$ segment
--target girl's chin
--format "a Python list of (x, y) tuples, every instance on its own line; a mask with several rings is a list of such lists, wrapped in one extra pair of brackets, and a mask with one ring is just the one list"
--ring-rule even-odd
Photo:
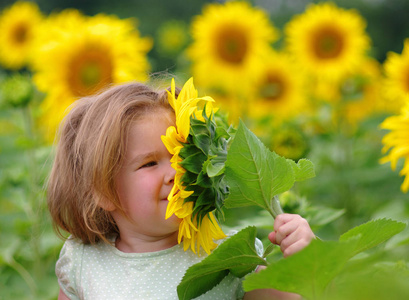
[[(174, 215), (172, 215), (172, 216), (166, 219), (166, 222), (174, 224), (178, 226), (181, 223), (182, 219), (180, 219)], [(165, 219), (165, 214), (164, 217)]]
[(169, 219), (168, 217), (169, 222), (170, 220), (171, 222), (179, 225), (181, 223), (182, 219), (179, 218), (174, 215), (172, 215)]

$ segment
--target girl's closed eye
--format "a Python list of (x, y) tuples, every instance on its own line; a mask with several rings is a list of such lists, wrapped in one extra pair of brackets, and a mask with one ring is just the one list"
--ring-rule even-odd
[(157, 162), (155, 161), (151, 161), (141, 166), (139, 169), (144, 168), (151, 167), (157, 165)]

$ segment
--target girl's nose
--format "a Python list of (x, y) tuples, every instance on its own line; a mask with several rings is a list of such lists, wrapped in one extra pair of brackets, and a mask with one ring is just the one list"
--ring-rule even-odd
[(172, 167), (170, 161), (169, 164), (168, 163), (167, 168), (165, 176), (165, 183), (168, 184), (173, 184), (174, 182), (174, 178), (176, 174), (176, 170)]

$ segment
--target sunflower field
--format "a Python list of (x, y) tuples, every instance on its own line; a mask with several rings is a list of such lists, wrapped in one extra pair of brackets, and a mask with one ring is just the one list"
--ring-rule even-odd
[[(0, 3), (0, 299), (57, 299), (59, 289), (54, 269), (63, 242), (54, 232), (46, 202), (46, 185), (54, 154), (54, 138), (58, 125), (71, 105), (79, 98), (96, 93), (109, 86), (136, 80), (160, 87), (169, 87), (173, 77), (179, 87), (192, 76), (200, 95), (210, 95), (232, 126), (246, 125), (268, 149), (281, 156), (298, 162), (305, 157), (314, 165), (315, 177), (296, 184), (278, 197), (284, 212), (300, 214), (307, 219), (319, 240), (293, 259), (283, 259), (279, 249), (267, 247), (266, 259), (277, 271), (249, 275), (244, 282), (245, 289), (274, 287), (301, 294), (305, 299), (409, 299), (409, 202), (407, 193), (409, 189), (409, 21), (406, 16), (409, 6), (404, 0), (314, 1), (304, 0), (202, 1), (119, 1), (114, 5), (108, 1), (7, 1)], [(271, 215), (257, 207), (223, 209), (224, 218), (220, 220), (223, 230), (249, 228), (242, 234), (255, 235), (267, 244), (267, 234), (273, 229)]]

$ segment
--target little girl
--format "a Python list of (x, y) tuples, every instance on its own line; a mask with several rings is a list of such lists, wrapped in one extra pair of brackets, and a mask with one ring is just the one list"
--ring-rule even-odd
[[(177, 299), (177, 287), (188, 267), (202, 260), (206, 255), (198, 256), (189, 250), (185, 252), (177, 237), (180, 220), (174, 216), (165, 220), (165, 214), (168, 202), (167, 197), (173, 187), (175, 172), (170, 163), (171, 156), (160, 138), (175, 121), (174, 111), (168, 102), (166, 90), (157, 92), (140, 83), (130, 83), (111, 88), (98, 95), (80, 99), (66, 117), (60, 129), (55, 159), (48, 185), (48, 206), (58, 233), (67, 232), (71, 235), (65, 242), (56, 266), (56, 273), (60, 287), (59, 299)], [(283, 214), (276, 218), (274, 224), (275, 231), (269, 235), (271, 242), (280, 245), (285, 257), (305, 248), (314, 236), (307, 222), (298, 215)], [(240, 279), (229, 275), (210, 291), (197, 299), (239, 299), (243, 297)], [(244, 299), (292, 299), (298, 295), (271, 290), (261, 290), (247, 293)]]

